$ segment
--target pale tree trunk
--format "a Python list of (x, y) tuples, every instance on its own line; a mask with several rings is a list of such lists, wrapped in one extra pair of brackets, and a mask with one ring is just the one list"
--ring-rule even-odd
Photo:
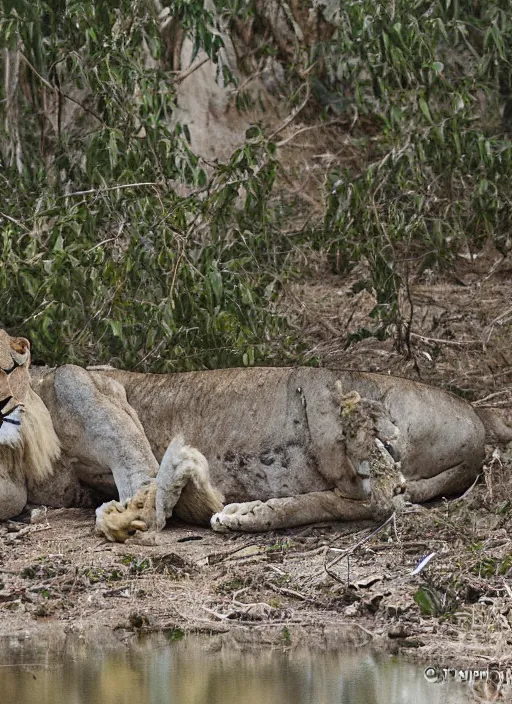
[(19, 109), (18, 94), (20, 71), (20, 49), (17, 45), (15, 49), (3, 49), (4, 79), (5, 106), (4, 115), (4, 130), (6, 135), (4, 149), (7, 165), (12, 166), (14, 163), (19, 173), (23, 171), (23, 163), (21, 143), (19, 131)]

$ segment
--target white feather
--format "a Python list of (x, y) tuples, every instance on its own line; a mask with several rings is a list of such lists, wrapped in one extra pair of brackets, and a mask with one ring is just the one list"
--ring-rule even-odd
[(433, 552), (422, 559), (411, 573), (411, 575), (415, 575), (418, 574), (426, 567), (436, 554), (436, 552)]

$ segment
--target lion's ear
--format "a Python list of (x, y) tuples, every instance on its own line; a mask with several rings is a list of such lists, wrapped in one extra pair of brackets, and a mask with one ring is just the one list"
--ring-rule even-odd
[(30, 343), (28, 339), (21, 337), (10, 338), (11, 355), (14, 361), (21, 366), (30, 361)]

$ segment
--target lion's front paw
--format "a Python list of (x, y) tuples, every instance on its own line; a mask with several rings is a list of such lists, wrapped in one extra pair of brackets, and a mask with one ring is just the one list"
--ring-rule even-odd
[(140, 489), (133, 497), (123, 504), (115, 500), (103, 504), (96, 509), (96, 532), (103, 535), (112, 542), (119, 542), (124, 543), (128, 538), (132, 537), (139, 531), (147, 531), (155, 526), (155, 503), (156, 487), (154, 483)]
[(234, 503), (226, 505), (222, 511), (214, 514), (210, 521), (212, 529), (217, 532), (224, 533), (231, 531), (252, 531), (265, 529), (261, 524), (261, 520), (265, 505), (263, 501), (256, 501), (241, 503)]

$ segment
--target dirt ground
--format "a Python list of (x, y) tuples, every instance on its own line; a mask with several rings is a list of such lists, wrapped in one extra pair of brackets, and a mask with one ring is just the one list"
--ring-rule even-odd
[[(241, 643), (291, 647), (306, 643), (324, 648), (365, 645), (447, 666), (512, 665), (512, 543), (509, 536), (512, 514), (512, 449), (491, 443), (481, 478), (463, 497), (428, 507), (412, 507), (382, 527), (366, 524), (328, 524), (259, 535), (220, 535), (172, 521), (166, 530), (141, 544), (110, 544), (93, 535), (94, 512), (80, 509), (32, 510), (18, 520), (0, 524), (0, 636), (108, 632), (123, 642), (138, 632), (167, 629), (173, 638), (192, 632), (227, 634)], [(463, 257), (450, 276), (442, 279), (427, 271), (411, 282), (412, 318), (410, 358), (394, 349), (393, 340), (363, 339), (346, 347), (350, 334), (376, 323), (368, 316), (375, 302), (370, 291), (352, 292), (360, 270), (345, 280), (320, 268), (310, 279), (292, 287), (283, 302), (314, 355), (328, 366), (373, 370), (417, 378), (452, 390), (480, 406), (495, 406), (512, 425), (512, 260), (488, 250), (471, 262)], [(418, 574), (411, 573), (424, 557), (435, 554)]]

